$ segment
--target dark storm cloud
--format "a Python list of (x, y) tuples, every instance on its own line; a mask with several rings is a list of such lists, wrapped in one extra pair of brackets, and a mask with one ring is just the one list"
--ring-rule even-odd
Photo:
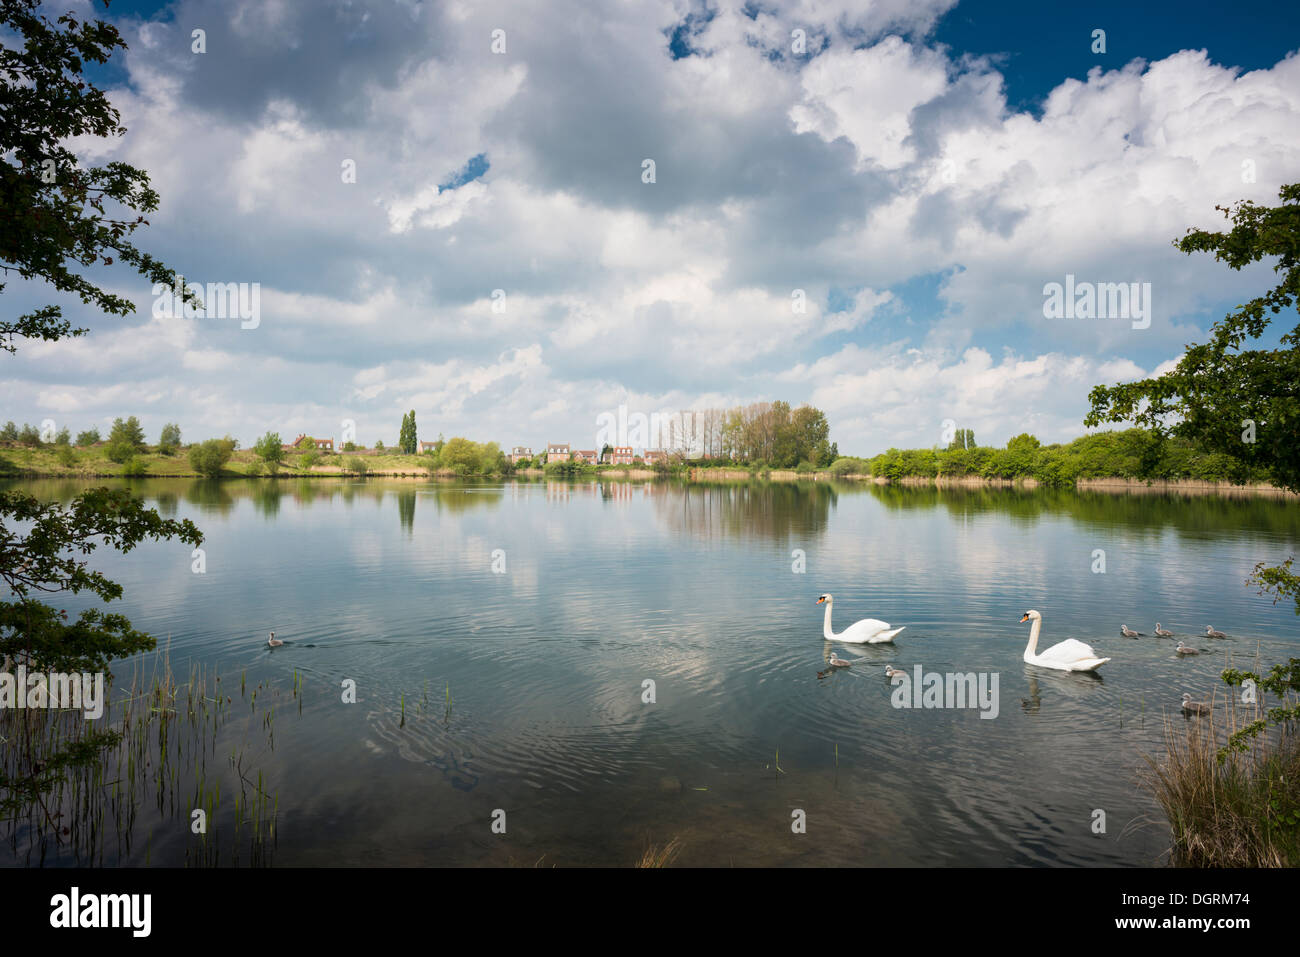
[[(163, 57), (178, 68), (184, 101), (231, 120), (256, 119), (273, 99), (290, 99), (315, 123), (328, 127), (365, 125), (366, 119), (366, 88), (369, 83), (391, 88), (411, 65), (425, 58), (445, 56), (446, 50), (438, 5), (412, 0), (320, 0), (308, 4), (251, 0), (236, 4), (214, 0), (182, 0), (171, 9)], [(206, 31), (206, 53), (191, 53), (191, 34), (196, 28)]]

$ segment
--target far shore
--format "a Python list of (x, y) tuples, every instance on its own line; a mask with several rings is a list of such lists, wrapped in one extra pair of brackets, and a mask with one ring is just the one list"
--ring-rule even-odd
[[(1080, 491), (1101, 491), (1112, 492), (1206, 494), (1249, 496), (1257, 495), (1295, 497), (1297, 493), (1268, 484), (1252, 484), (1236, 485), (1229, 482), (1187, 479), (1165, 480), (1146, 480), (1123, 477), (1077, 479), (1073, 488)], [(1035, 478), (1011, 479), (976, 476), (906, 476), (896, 480), (864, 474), (833, 475), (826, 471), (799, 473), (793, 470), (772, 470), (762, 475), (762, 479), (774, 481), (860, 481), (883, 485), (983, 488), (1018, 488), (1032, 490), (1042, 486)], [(697, 469), (690, 469), (690, 479), (694, 481), (751, 479), (756, 476), (742, 469)]]
[[(906, 476), (896, 480), (859, 473), (836, 475), (826, 470), (802, 473), (792, 469), (750, 470), (729, 467), (707, 468), (692, 467), (682, 471), (663, 472), (642, 468), (614, 468), (554, 477), (553, 481), (683, 479), (695, 483), (750, 481), (793, 482), (853, 482), (914, 487), (957, 488), (1011, 488), (1034, 490), (1043, 486), (1034, 478), (1010, 479), (975, 476), (946, 477)], [(1297, 493), (1266, 484), (1235, 485), (1229, 482), (1185, 479), (1151, 481), (1124, 477), (1078, 478), (1074, 490), (1114, 493), (1216, 495), (1231, 497), (1297, 497)], [(308, 471), (286, 467), (274, 475), (229, 470), (211, 481), (270, 479), (274, 480), (356, 478), (374, 478), (418, 480), (470, 478), (500, 480), (515, 478), (542, 479), (547, 477), (543, 469), (520, 469), (511, 475), (489, 474), (463, 476), (451, 469), (375, 470), (360, 475), (338, 466), (317, 466)], [(13, 470), (0, 474), (0, 480), (72, 479), (76, 480), (136, 478), (141, 479), (206, 478), (195, 471), (179, 469), (130, 476), (108, 471), (81, 471)]]
[[(1175, 493), (1191, 495), (1263, 496), (1296, 497), (1297, 493), (1268, 484), (1255, 483), (1238, 485), (1229, 482), (1188, 479), (1160, 479), (1146, 480), (1123, 477), (1078, 478), (1073, 486), (1076, 491), (1097, 491), (1117, 493)], [(1036, 489), (1042, 484), (1033, 478), (1013, 480), (975, 476), (945, 477), (908, 476), (899, 479), (897, 484), (909, 486), (958, 487), (984, 487)], [(894, 484), (889, 478), (862, 476), (861, 478), (883, 485)]]

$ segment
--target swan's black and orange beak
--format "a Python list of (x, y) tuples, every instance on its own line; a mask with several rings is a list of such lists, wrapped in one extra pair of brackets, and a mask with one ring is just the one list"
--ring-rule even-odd
[(816, 604), (820, 604), (825, 602), (825, 596), (822, 596), (817, 599)]
[(1020, 620), (1020, 623), (1024, 623), (1024, 622), (1029, 620), (1029, 616), (1026, 612), (1026, 614), (1024, 614)]

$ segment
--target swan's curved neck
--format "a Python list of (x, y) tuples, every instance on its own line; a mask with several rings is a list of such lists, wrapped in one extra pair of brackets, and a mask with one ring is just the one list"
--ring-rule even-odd
[(1026, 657), (1035, 656), (1041, 625), (1041, 618), (1035, 618), (1032, 623), (1029, 641), (1025, 653)]
[(825, 604), (824, 628), (823, 633), (825, 639), (830, 640), (834, 637), (831, 625), (832, 603), (828, 600)]

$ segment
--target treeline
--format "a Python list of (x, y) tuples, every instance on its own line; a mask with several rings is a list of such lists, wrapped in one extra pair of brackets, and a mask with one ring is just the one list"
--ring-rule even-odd
[[(395, 457), (411, 455), (418, 458), (419, 465), (431, 473), (450, 471), (460, 475), (508, 474), (512, 470), (508, 460), (495, 442), (478, 443), (463, 437), (444, 440), (441, 435), (431, 448), (419, 454), (405, 450), (415, 448), (416, 438), (414, 412), (403, 419), (402, 433), (397, 447), (387, 451), (381, 442), (377, 442), (372, 454), (387, 454)], [(254, 444), (252, 451), (262, 460), (263, 466), (269, 474), (276, 474), (281, 466), (290, 462), (278, 433), (268, 432)], [(309, 471), (331, 452), (318, 450), (310, 437), (304, 437), (296, 450), (296, 464), (299, 469)], [(343, 457), (340, 467), (343, 471), (358, 475), (364, 475), (376, 470), (373, 463), (358, 455)], [(349, 441), (340, 449), (344, 453), (363, 451)]]
[[(240, 456), (239, 474), (263, 474), (276, 477), (285, 468), (308, 474), (319, 464), (334, 462), (342, 472), (363, 475), (404, 460), (430, 472), (449, 471), (462, 475), (508, 474), (514, 470), (496, 442), (478, 443), (460, 436), (432, 443), (432, 447), (417, 455), (414, 412), (404, 417), (401, 439), (391, 450), (378, 441), (373, 450), (365, 450), (348, 440), (337, 452), (318, 448), (314, 439), (305, 435), (295, 447), (286, 446), (279, 432), (268, 431)], [(115, 419), (106, 440), (95, 427), (80, 433), (74, 441), (68, 427), (55, 432), (47, 421), (44, 433), (29, 424), (19, 427), (11, 421), (0, 429), (0, 445), (53, 449), (60, 464), (71, 469), (101, 456), (122, 466), (121, 475), (140, 476), (149, 474), (147, 455), (173, 456), (183, 452), (193, 472), (206, 477), (220, 477), (241, 448), (240, 441), (228, 435), (183, 445), (180, 426), (170, 423), (163, 427), (157, 443), (149, 445), (137, 416)]]
[(463, 437), (454, 437), (445, 441), (440, 435), (433, 448), (421, 454), (425, 468), (432, 472), (439, 471), (452, 471), (459, 475), (478, 475), (507, 474), (513, 470), (509, 461), (496, 442), (478, 443)]
[[(97, 427), (80, 432), (74, 442), (69, 428), (65, 426), (55, 431), (47, 423), (45, 432), (27, 423), (20, 428), (11, 420), (0, 429), (0, 444), (24, 446), (34, 448), (50, 447), (55, 449), (61, 464), (71, 466), (77, 462), (73, 447), (87, 448), (104, 443), (106, 458), (123, 466), (123, 475), (145, 474), (146, 468), (139, 456), (151, 451), (137, 417), (115, 418), (106, 443)], [(169, 422), (162, 428), (158, 443), (151, 450), (163, 455), (174, 455), (181, 449), (181, 431), (178, 425)]]
[[(805, 461), (815, 467), (829, 465), (838, 455), (838, 449), (829, 440), (829, 428), (824, 412), (807, 405), (794, 409), (784, 400), (729, 408), (690, 409), (677, 412), (635, 413), (623, 419), (606, 412), (597, 421), (608, 420), (597, 439), (661, 452), (679, 462), (704, 460), (716, 464), (748, 464), (790, 469)], [(617, 421), (620, 426), (616, 440), (612, 430)]]
[(814, 467), (829, 466), (838, 456), (838, 446), (829, 441), (829, 425), (824, 412), (806, 404), (793, 410), (784, 400), (770, 403), (757, 403), (734, 409), (728, 414), (723, 431), (723, 452), (734, 460), (767, 465), (776, 468), (793, 468), (805, 463)]
[(809, 405), (792, 408), (788, 402), (778, 400), (725, 409), (691, 410), (663, 418), (658, 428), (652, 426), (646, 447), (656, 447), (683, 460), (707, 460), (712, 464), (762, 465), (774, 468), (793, 468), (802, 464), (815, 468), (829, 466), (838, 456), (838, 447), (829, 440), (829, 425), (824, 412)]
[[(104, 441), (98, 428), (94, 427), (78, 433), (74, 441), (69, 428), (65, 426), (54, 432), (51, 425), (47, 433), (27, 423), (20, 428), (11, 419), (0, 430), (0, 443), (38, 448), (46, 446), (63, 447), (90, 447)], [(122, 464), (134, 455), (147, 450), (144, 432), (136, 416), (114, 419), (107, 444), (109, 459)], [(155, 450), (163, 454), (174, 454), (180, 447), (181, 428), (173, 422), (163, 427)]]
[(1272, 478), (1267, 471), (1249, 468), (1226, 455), (1203, 451), (1184, 439), (1161, 440), (1146, 429), (1132, 429), (1086, 435), (1066, 444), (1043, 445), (1027, 432), (1012, 438), (1004, 449), (975, 445), (942, 449), (890, 450), (869, 459), (842, 459), (833, 464), (832, 471), (841, 474), (856, 472), (896, 480), (909, 477), (948, 478), (975, 477), (1010, 480), (1031, 478), (1046, 486), (1072, 486), (1078, 479), (1113, 478), (1247, 482), (1268, 482)]

